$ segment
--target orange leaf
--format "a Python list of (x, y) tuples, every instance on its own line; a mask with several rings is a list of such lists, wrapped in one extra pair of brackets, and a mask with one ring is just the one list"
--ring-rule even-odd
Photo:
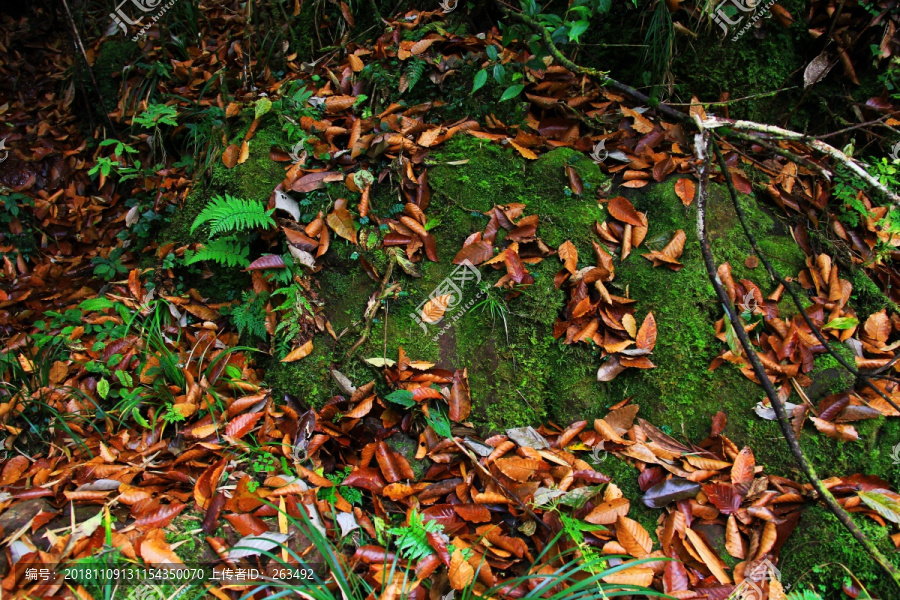
[(146, 539), (140, 544), (140, 553), (145, 562), (149, 564), (182, 564), (183, 562), (164, 539), (164, 534), (160, 529), (152, 533), (159, 535), (148, 535)]
[(619, 542), (629, 554), (638, 558), (646, 557), (652, 549), (653, 543), (648, 533), (638, 522), (623, 516), (618, 516), (616, 523), (616, 534)]
[(685, 206), (689, 206), (693, 201), (695, 193), (695, 185), (693, 181), (689, 179), (682, 178), (677, 181), (675, 185), (675, 192)]
[(620, 196), (610, 200), (607, 206), (610, 215), (620, 221), (639, 227), (644, 225), (639, 215), (630, 201), (624, 197)]
[(311, 339), (292, 351), (280, 361), (284, 363), (294, 362), (307, 356), (313, 351), (313, 340)]
[(539, 157), (531, 150), (520, 145), (511, 140), (510, 140), (509, 144), (518, 151), (520, 155), (529, 160), (535, 160)]
[(560, 259), (564, 262), (565, 269), (571, 273), (574, 274), (577, 268), (578, 254), (577, 250), (570, 240), (566, 240), (558, 249)]
[(229, 169), (235, 167), (238, 163), (238, 161), (241, 151), (240, 147), (235, 144), (230, 144), (223, 153), (222, 159), (225, 166)]
[(436, 323), (442, 319), (453, 296), (450, 293), (432, 298), (426, 302), (421, 311), (421, 319), (427, 323)]
[(646, 316), (636, 336), (636, 346), (641, 349), (648, 350), (654, 349), (657, 337), (657, 327), (654, 315), (651, 310)]
[(449, 571), (449, 581), (452, 588), (456, 590), (462, 590), (471, 584), (475, 576), (474, 569), (465, 559), (460, 549), (456, 548), (451, 556)]

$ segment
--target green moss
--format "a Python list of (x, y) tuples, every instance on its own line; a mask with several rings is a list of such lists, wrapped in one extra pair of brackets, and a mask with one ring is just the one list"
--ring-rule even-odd
[[(124, 67), (137, 53), (139, 49), (138, 44), (130, 41), (120, 41), (110, 38), (101, 45), (99, 54), (92, 68), (99, 89), (98, 92), (103, 102), (108, 104), (107, 109), (112, 110), (115, 106), (115, 101), (119, 96), (119, 90), (122, 81), (121, 74)], [(91, 86), (93, 82), (85, 75), (85, 86)]]
[[(813, 384), (804, 390), (811, 400), (815, 402), (827, 396), (851, 389), (855, 382), (855, 376), (845, 369), (831, 354), (825, 353), (816, 357), (813, 368), (807, 375), (813, 380)], [(853, 351), (845, 345), (838, 343), (830, 343), (830, 347), (848, 363), (853, 365), (855, 361)]]
[(862, 321), (864, 321), (867, 316), (887, 308), (889, 312), (895, 312), (900, 313), (900, 307), (887, 297), (863, 270), (858, 268), (853, 268), (848, 277), (853, 287), (851, 295), (851, 301)]
[[(819, 506), (812, 506), (803, 512), (800, 522), (780, 554), (781, 582), (791, 584), (792, 591), (807, 589), (818, 592), (826, 600), (837, 600), (847, 597), (840, 591), (841, 582), (848, 577), (847, 571), (853, 574), (866, 586), (873, 597), (897, 598), (897, 588), (884, 574), (868, 554), (827, 509)], [(900, 559), (889, 537), (891, 530), (878, 525), (871, 519), (857, 516), (852, 519), (895, 565), (900, 566)]]

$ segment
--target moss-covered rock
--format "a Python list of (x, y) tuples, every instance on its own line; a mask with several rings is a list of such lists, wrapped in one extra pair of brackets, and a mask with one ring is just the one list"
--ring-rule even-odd
[[(807, 374), (813, 382), (803, 391), (814, 403), (827, 396), (849, 390), (855, 382), (855, 377), (841, 365), (839, 361), (830, 354), (823, 354), (816, 357), (813, 370)], [(849, 364), (854, 364), (854, 355), (851, 349), (842, 344), (832, 343), (828, 345)]]

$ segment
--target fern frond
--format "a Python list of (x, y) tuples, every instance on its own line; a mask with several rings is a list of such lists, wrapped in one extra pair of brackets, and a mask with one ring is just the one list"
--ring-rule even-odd
[(266, 340), (267, 334), (265, 320), (266, 316), (265, 307), (266, 298), (262, 295), (258, 295), (253, 292), (245, 291), (242, 297), (242, 303), (237, 306), (232, 310), (231, 318), (238, 330), (239, 334), (243, 335), (245, 331), (250, 335), (259, 339)]
[(423, 521), (417, 510), (413, 510), (410, 516), (408, 526), (391, 528), (389, 532), (397, 537), (396, 542), (399, 553), (405, 558), (412, 561), (419, 561), (433, 552), (427, 538), (427, 533), (440, 533), (444, 527), (435, 520)]
[(416, 58), (408, 64), (407, 75), (408, 91), (412, 91), (416, 84), (421, 78), (428, 64), (424, 61)]
[(266, 209), (264, 204), (258, 201), (238, 198), (229, 195), (212, 197), (212, 199), (196, 218), (191, 227), (191, 234), (202, 224), (210, 223), (210, 236), (231, 231), (240, 231), (261, 228), (268, 228), (276, 226), (272, 215), (273, 211)]
[(249, 246), (238, 241), (232, 236), (213, 240), (196, 252), (185, 250), (185, 264), (188, 265), (207, 260), (211, 260), (228, 267), (240, 266), (245, 268), (250, 265), (249, 256)]

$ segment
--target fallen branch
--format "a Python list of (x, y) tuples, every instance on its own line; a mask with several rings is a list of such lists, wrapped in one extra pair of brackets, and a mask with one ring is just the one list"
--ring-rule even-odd
[(707, 129), (725, 127), (731, 129), (756, 132), (775, 137), (805, 143), (815, 150), (830, 157), (848, 168), (891, 201), (895, 207), (900, 207), (900, 195), (891, 191), (855, 161), (836, 148), (816, 138), (772, 125), (767, 125), (745, 120), (731, 121), (712, 116), (702, 122), (702, 126)]
[(864, 548), (900, 588), (900, 572), (881, 552), (877, 547), (860, 529), (819, 478), (814, 468), (807, 459), (792, 428), (783, 405), (750, 341), (734, 307), (718, 276), (707, 233), (706, 220), (706, 204), (708, 195), (710, 175), (710, 133), (697, 118), (700, 131), (695, 136), (695, 151), (699, 164), (699, 184), (697, 188), (697, 232), (708, 276), (756, 376), (764, 390), (775, 412), (787, 443), (796, 461), (813, 488), (830, 511)]

